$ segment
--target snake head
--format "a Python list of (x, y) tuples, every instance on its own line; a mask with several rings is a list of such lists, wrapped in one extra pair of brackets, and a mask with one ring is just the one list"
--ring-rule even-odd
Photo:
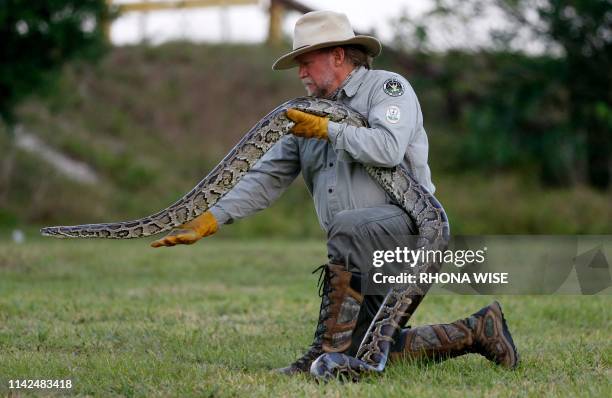
[(317, 358), (311, 365), (310, 372), (313, 377), (318, 381), (326, 382), (330, 380), (337, 379), (344, 381), (349, 381), (358, 382), (362, 372), (368, 369), (362, 365), (367, 365), (355, 358), (339, 353), (325, 353)]
[(52, 227), (45, 227), (40, 229), (40, 232), (42, 236), (48, 237), (61, 238), (65, 238), (66, 236), (65, 234), (59, 226), (54, 226)]

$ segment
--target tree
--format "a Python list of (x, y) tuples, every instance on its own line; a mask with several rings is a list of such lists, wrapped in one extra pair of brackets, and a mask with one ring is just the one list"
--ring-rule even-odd
[[(564, 77), (564, 84), (569, 94), (569, 112), (571, 116), (571, 126), (576, 133), (584, 138), (585, 144), (588, 179), (591, 184), (599, 188), (608, 188), (612, 182), (612, 0), (554, 0), (542, 1), (514, 0), (512, 1), (497, 1), (512, 19), (515, 25), (528, 27), (538, 39), (558, 45), (562, 51), (562, 56), (567, 72)], [(539, 24), (529, 22), (527, 15), (530, 10), (535, 10), (540, 21)]]
[[(514, 147), (517, 153), (530, 153), (543, 164), (545, 181), (555, 183), (571, 181), (570, 172), (594, 186), (603, 189), (610, 187), (612, 180), (612, 72), (612, 0), (445, 0), (436, 0), (434, 8), (418, 23), (408, 18), (405, 22), (412, 25), (419, 48), (432, 48), (428, 40), (430, 30), (450, 26), (470, 29), (484, 15), (497, 15), (497, 25), (489, 29), (488, 41), (475, 46), (475, 35), (463, 51), (487, 59), (488, 65), (500, 69), (479, 94), (479, 101), (471, 105), (467, 119), (476, 122), (469, 129), (483, 134), (474, 140), (484, 146), (488, 139), (500, 138), (504, 146)], [(528, 47), (532, 49), (531, 54), (521, 51)], [(462, 79), (460, 73), (454, 75), (453, 79)], [(534, 47), (538, 49), (539, 55), (533, 55)], [(447, 75), (445, 85), (450, 87)]]
[(108, 21), (110, 17), (105, 0), (53, 0), (39, 1), (17, 0), (0, 0), (0, 129), (8, 132), (9, 136), (0, 137), (6, 144), (1, 148), (0, 179), (0, 205), (6, 200), (13, 167), (15, 151), (13, 136), (14, 127), (16, 122), (15, 111), (17, 104), (25, 98), (36, 93), (43, 93), (53, 87), (52, 83), (64, 63), (74, 59), (94, 59), (102, 54), (105, 47), (104, 22)]
[(39, 1), (17, 0), (0, 0), (0, 118), (11, 127), (15, 121), (14, 109), (17, 104), (26, 97), (35, 93), (41, 93), (48, 89), (61, 66), (68, 61), (77, 58), (92, 59), (101, 54), (104, 47), (105, 39), (103, 29), (103, 22), (109, 15), (105, 0), (53, 0)]

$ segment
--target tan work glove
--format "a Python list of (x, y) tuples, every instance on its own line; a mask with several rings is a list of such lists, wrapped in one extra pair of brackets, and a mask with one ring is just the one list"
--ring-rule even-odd
[(314, 138), (328, 140), (328, 125), (329, 119), (325, 117), (322, 117), (307, 113), (294, 109), (288, 109), (286, 113), (288, 118), (295, 122), (295, 124), (291, 131), (296, 136), (307, 138)]
[(151, 243), (151, 246), (155, 248), (163, 246), (173, 246), (177, 244), (192, 244), (204, 237), (209, 236), (217, 232), (218, 228), (217, 221), (211, 212), (207, 211), (193, 220), (179, 226), (171, 231), (165, 237)]

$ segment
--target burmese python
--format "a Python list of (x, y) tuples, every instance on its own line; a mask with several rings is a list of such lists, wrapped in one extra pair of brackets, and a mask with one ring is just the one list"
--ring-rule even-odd
[[(97, 238), (124, 239), (144, 237), (170, 230), (197, 217), (210, 208), (231, 189), (263, 155), (291, 129), (294, 123), (285, 116), (286, 109), (292, 108), (327, 117), (331, 120), (357, 126), (364, 126), (368, 124), (361, 115), (344, 105), (329, 100), (310, 97), (300, 97), (282, 104), (257, 123), (218, 165), (187, 194), (169, 207), (148, 217), (126, 222), (47, 227), (40, 230), (43, 235), (62, 238)], [(393, 335), (408, 319), (429, 286), (410, 285), (393, 288), (387, 295), (358, 350), (357, 359), (343, 354), (324, 354), (313, 363), (310, 373), (319, 378), (346, 376), (352, 379), (358, 379), (361, 373), (369, 371), (379, 372), (384, 369)], [(401, 166), (389, 169), (370, 166), (365, 166), (367, 171), (385, 190), (414, 220), (419, 232), (418, 248), (445, 250), (449, 237), (449, 224), (443, 208), (433, 195), (423, 188), (409, 172)], [(426, 263), (418, 265), (417, 272), (437, 272), (441, 264), (435, 263)]]

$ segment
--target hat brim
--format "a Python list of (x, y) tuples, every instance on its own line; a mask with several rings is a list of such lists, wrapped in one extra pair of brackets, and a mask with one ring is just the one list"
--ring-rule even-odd
[(366, 48), (368, 54), (374, 57), (378, 56), (382, 50), (382, 46), (379, 40), (370, 36), (358, 35), (350, 39), (341, 41), (333, 41), (321, 43), (315, 45), (307, 46), (294, 50), (276, 60), (272, 67), (273, 70), (283, 70), (292, 68), (298, 66), (297, 57), (307, 52), (319, 49), (344, 45), (360, 45)]

